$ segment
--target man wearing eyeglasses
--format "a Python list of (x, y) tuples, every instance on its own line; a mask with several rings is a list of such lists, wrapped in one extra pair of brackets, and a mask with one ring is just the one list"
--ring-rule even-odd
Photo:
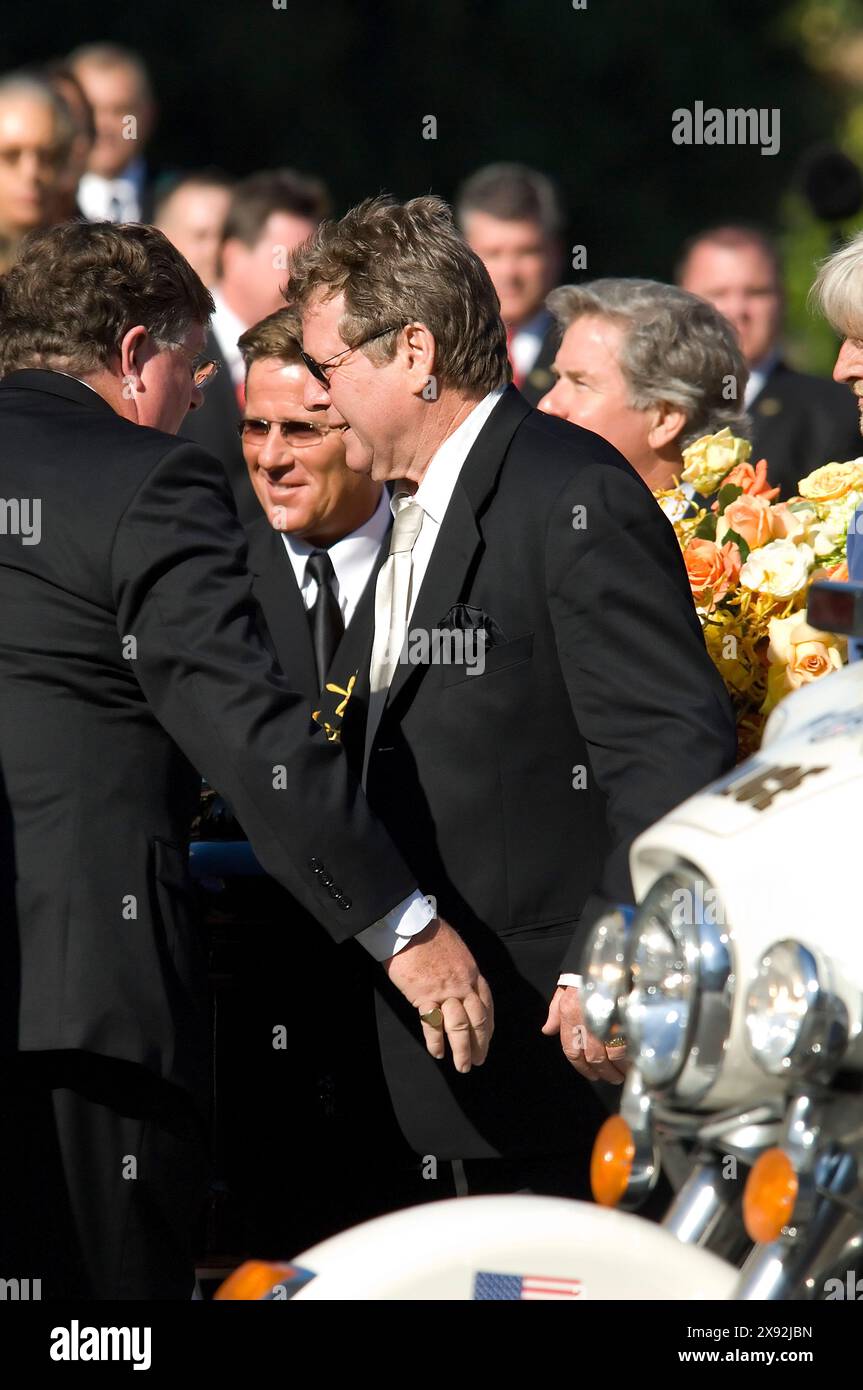
[[(341, 751), (314, 725), (290, 655), (278, 665), (246, 565), (248, 550), (218, 461), (175, 433), (213, 367), (201, 359), (212, 296), (164, 235), (147, 225), (68, 222), (26, 238), (19, 258), (0, 283), (0, 470), (4, 496), (0, 548), (0, 1251), (4, 1275), (42, 1279), (42, 1298), (189, 1298), (194, 1284), (192, 1236), (203, 1195), (210, 1072), (206, 949), (191, 908), (187, 848), (202, 775), (232, 804), (261, 863), (336, 943), (359, 942), (420, 1012), (443, 989), (474, 1024), (446, 1035), (461, 1072), (483, 1062), (493, 1027), (491, 998), (466, 945), (437, 914), (368, 807)], [(290, 1017), (297, 994), (314, 1020), (298, 1041), (304, 1055), (314, 1056), (323, 1030), (351, 1039), (354, 999), (326, 977), (302, 978), (292, 971), (282, 980), (281, 1013)], [(272, 1052), (283, 1017), (274, 1019), (258, 1043)]]
[[(584, 1027), (578, 973), (582, 948), (604, 902), (633, 901), (627, 854), (636, 834), (734, 762), (735, 732), (730, 703), (708, 655), (674, 534), (646, 486), (619, 453), (595, 434), (538, 412), (512, 387), (499, 301), (483, 263), (458, 234), (445, 203), (428, 195), (401, 205), (384, 196), (367, 200), (319, 230), (291, 259), (291, 300), (302, 315), (307, 409), (326, 408), (343, 422), (348, 467), (394, 485), (391, 542), (376, 584), (374, 622), (347, 635), (360, 675), (341, 728), (343, 745), (404, 856), (444, 908), (457, 913), (499, 1002), (500, 1023), (487, 1067), (465, 1079), (423, 1057), (417, 1019), (384, 980), (377, 981), (377, 1015), (383, 1067), (401, 1129), (415, 1153), (449, 1161), (455, 1193), (532, 1190), (586, 1196), (589, 1153), (604, 1105), (582, 1078), (621, 1084), (625, 1070), (625, 1039), (604, 1044)], [(445, 995), (421, 1021), (444, 1027), (455, 1006)]]

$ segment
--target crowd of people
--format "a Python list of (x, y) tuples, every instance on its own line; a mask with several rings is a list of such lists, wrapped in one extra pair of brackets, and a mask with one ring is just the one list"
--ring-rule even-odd
[[(626, 854), (637, 833), (735, 762), (735, 731), (727, 695), (707, 655), (676, 540), (652, 494), (680, 479), (686, 445), (725, 428), (750, 437), (785, 498), (816, 464), (860, 453), (859, 414), (848, 388), (796, 371), (782, 358), (782, 269), (771, 238), (743, 224), (701, 230), (681, 250), (674, 284), (619, 276), (565, 283), (566, 217), (551, 179), (525, 165), (494, 164), (467, 177), (454, 200), (370, 198), (336, 219), (324, 180), (283, 167), (232, 179), (214, 168), (157, 176), (145, 154), (157, 108), (142, 59), (110, 44), (0, 79), (0, 452), (4, 497), (40, 497), (44, 539), (29, 549), (6, 533), (0, 563), (0, 727), (9, 921), (15, 923), (2, 1024), (12, 1062), (3, 1073), (0, 1181), (10, 1270), (45, 1280), (46, 1295), (190, 1297), (206, 1172), (212, 1085), (205, 951), (191, 912), (186, 847), (204, 776), (219, 795), (218, 834), (247, 835), (268, 879), (242, 887), (237, 912), (248, 926), (228, 1026), (219, 1043), (228, 1076), (219, 1098), (239, 1209), (236, 1253), (283, 1256), (366, 1215), (439, 1196), (529, 1190), (587, 1197), (591, 1142), (627, 1071), (625, 1038), (603, 1047), (583, 1025), (578, 962), (602, 905), (632, 899)], [(413, 636), (457, 635), (460, 659), (414, 658)]]

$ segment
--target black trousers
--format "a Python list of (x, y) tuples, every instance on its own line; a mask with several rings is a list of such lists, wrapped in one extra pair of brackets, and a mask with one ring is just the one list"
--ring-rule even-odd
[(19, 1054), (0, 1063), (0, 1278), (40, 1279), (42, 1299), (190, 1299), (194, 1286), (193, 1239), (209, 1176), (205, 1125), (190, 1095), (131, 1063), (73, 1051)]

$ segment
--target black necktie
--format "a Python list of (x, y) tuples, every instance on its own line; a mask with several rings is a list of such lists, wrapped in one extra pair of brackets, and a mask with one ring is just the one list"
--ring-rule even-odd
[(333, 585), (335, 573), (331, 560), (326, 551), (316, 550), (308, 558), (306, 564), (306, 575), (314, 578), (317, 584), (317, 593), (314, 603), (308, 611), (308, 618), (314, 649), (319, 682), (323, 686), (334, 654), (344, 632), (343, 618)]

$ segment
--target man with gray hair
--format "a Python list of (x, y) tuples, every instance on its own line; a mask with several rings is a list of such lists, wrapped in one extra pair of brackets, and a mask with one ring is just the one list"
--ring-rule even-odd
[(537, 408), (595, 431), (618, 449), (653, 491), (674, 486), (683, 469), (682, 450), (699, 437), (729, 427), (734, 434), (747, 433), (742, 404), (748, 372), (730, 324), (709, 304), (684, 290), (652, 280), (609, 278), (554, 289), (547, 301), (563, 333), (552, 368), (557, 381)]
[(29, 231), (48, 226), (53, 219), (74, 134), (72, 118), (64, 101), (42, 77), (25, 72), (11, 73), (0, 80), (0, 238), (6, 247), (5, 260), (11, 263), (20, 240)]
[[(397, 1117), (414, 1152), (451, 1161), (454, 1192), (532, 1190), (587, 1196), (588, 1157), (603, 1110), (597, 1090), (574, 1084), (569, 1060), (585, 1078), (621, 1083), (626, 1045), (603, 1046), (584, 1029), (577, 974), (585, 935), (605, 901), (632, 901), (627, 854), (634, 835), (734, 762), (736, 737), (728, 698), (706, 651), (676, 538), (651, 495), (621, 455), (598, 436), (535, 411), (512, 385), (497, 295), (482, 261), (459, 236), (443, 201), (423, 196), (401, 206), (381, 196), (324, 225), (292, 257), (290, 293), (302, 316), (307, 410), (328, 408), (330, 422), (343, 421), (347, 467), (396, 485), (389, 557), (378, 573), (373, 623), (352, 626), (341, 654), (346, 678), (357, 675), (341, 728), (343, 744), (401, 852), (446, 911), (455, 913), (498, 1001), (496, 1041), (482, 1076), (463, 1076), (422, 1058), (422, 1031), (440, 1029), (458, 1006), (442, 994), (419, 1020), (384, 980), (377, 992), (382, 1060)], [(483, 671), (436, 654), (425, 638), (445, 630), (483, 642)], [(560, 1032), (563, 1052), (540, 1035)]]

